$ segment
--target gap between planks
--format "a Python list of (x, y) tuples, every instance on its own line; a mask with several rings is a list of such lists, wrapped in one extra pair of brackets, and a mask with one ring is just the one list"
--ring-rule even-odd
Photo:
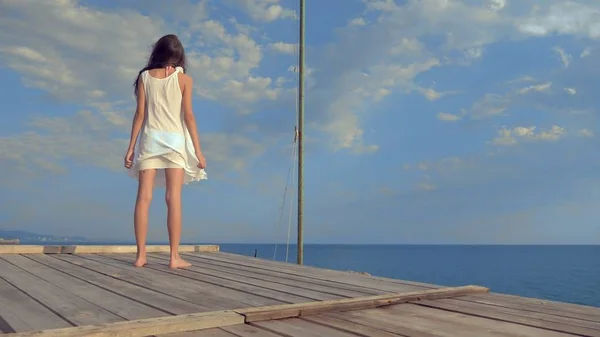
[(103, 324), (58, 329), (44, 330), (10, 334), (11, 337), (63, 337), (86, 336), (94, 337), (117, 336), (125, 336), (136, 337), (194, 331), (262, 321), (297, 317), (327, 313), (367, 309), (422, 300), (431, 300), (458, 297), (478, 293), (488, 293), (490, 289), (483, 287), (470, 285), (459, 287), (452, 287), (411, 292), (370, 296), (303, 303), (278, 305), (231, 310), (198, 313)]
[[(50, 245), (46, 246), (42, 245), (0, 245), (0, 254), (86, 254), (119, 253), (136, 253), (138, 248), (134, 245), (110, 245), (106, 246), (98, 245)], [(180, 245), (179, 252), (183, 253), (202, 252), (220, 252), (220, 245)], [(146, 249), (148, 253), (161, 253), (170, 252), (170, 247), (167, 245), (148, 245)]]

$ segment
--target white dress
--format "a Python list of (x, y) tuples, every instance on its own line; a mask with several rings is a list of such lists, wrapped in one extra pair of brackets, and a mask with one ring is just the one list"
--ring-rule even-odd
[[(128, 172), (131, 177), (138, 179), (140, 170), (151, 169), (184, 168), (184, 184), (208, 178), (205, 171), (197, 167), (199, 162), (188, 130), (184, 121), (182, 105), (182, 95), (177, 74), (184, 72), (181, 67), (177, 67), (173, 73), (162, 79), (152, 77), (148, 71), (144, 71), (141, 76), (146, 98), (146, 117), (140, 133), (133, 166)], [(154, 186), (165, 186), (165, 175), (156, 173)]]

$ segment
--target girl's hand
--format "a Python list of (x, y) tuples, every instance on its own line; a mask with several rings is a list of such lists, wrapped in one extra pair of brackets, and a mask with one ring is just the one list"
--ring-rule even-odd
[(124, 164), (125, 168), (129, 169), (133, 166), (134, 150), (129, 148), (124, 158)]
[(199, 161), (198, 165), (198, 168), (202, 169), (206, 168), (206, 161), (202, 153), (203, 152), (197, 152), (196, 155)]

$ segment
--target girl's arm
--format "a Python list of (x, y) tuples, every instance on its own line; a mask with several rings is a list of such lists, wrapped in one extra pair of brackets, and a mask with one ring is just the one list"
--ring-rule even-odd
[(193, 81), (190, 76), (184, 75), (183, 78), (184, 81), (183, 98), (184, 121), (188, 130), (190, 134), (195, 151), (197, 156), (201, 158), (202, 154), (194, 113), (193, 115), (192, 104)]
[(138, 91), (137, 106), (132, 125), (130, 141), (128, 151), (133, 151), (135, 147), (137, 140), (145, 118), (145, 108), (146, 102), (145, 91), (143, 85), (141, 77), (138, 81)]

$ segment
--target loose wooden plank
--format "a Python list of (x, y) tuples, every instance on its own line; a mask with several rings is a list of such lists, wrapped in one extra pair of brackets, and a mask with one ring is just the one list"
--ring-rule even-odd
[[(137, 251), (137, 247), (133, 245), (111, 245), (107, 246), (97, 245), (72, 245), (68, 246), (52, 245), (48, 246), (36, 245), (0, 245), (0, 254), (62, 254), (107, 253), (131, 253)], [(180, 252), (218, 252), (220, 248), (218, 245), (182, 245), (179, 249)], [(147, 252), (170, 252), (170, 247), (165, 245), (147, 245)]]
[[(195, 281), (223, 288), (225, 290), (233, 290), (237, 297), (242, 296), (252, 303), (251, 305), (261, 306), (273, 304), (307, 302), (313, 299), (295, 295), (293, 293), (283, 292), (268, 288), (259, 283), (246, 282), (242, 279), (229, 277), (225, 273), (225, 277), (217, 272), (208, 272), (194, 266), (185, 269), (175, 270), (168, 268), (163, 260), (153, 258), (149, 256), (148, 259), (149, 263), (145, 268), (168, 274), (185, 277)], [(102, 255), (116, 260), (131, 263), (134, 261), (135, 256), (113, 255)]]
[[(250, 293), (228, 288), (213, 284), (199, 281), (187, 276), (184, 271), (174, 271), (166, 266), (160, 266), (153, 268), (149, 265), (143, 268), (135, 268), (130, 262), (115, 259), (102, 255), (91, 254), (74, 255), (75, 256), (102, 263), (108, 266), (120, 269), (120, 273), (128, 273), (128, 279), (132, 275), (154, 284), (158, 281), (163, 291), (167, 291), (171, 294), (176, 294), (176, 297), (209, 307), (212, 310), (222, 310), (250, 306), (259, 306), (280, 303), (279, 302)], [(156, 286), (151, 286), (151, 288), (157, 290)]]
[(600, 330), (591, 328), (550, 321), (532, 317), (523, 316), (518, 313), (507, 313), (505, 309), (501, 311), (499, 307), (495, 307), (482, 305), (477, 305), (473, 302), (466, 305), (459, 305), (442, 301), (422, 301), (414, 304), (425, 307), (435, 308), (478, 317), (519, 324), (520, 325), (544, 329), (557, 332), (580, 335), (581, 336), (600, 337)]
[(3, 257), (5, 260), (26, 270), (30, 273), (72, 294), (84, 299), (121, 317), (130, 320), (158, 317), (167, 315), (166, 313), (106, 290), (63, 273), (21, 255), (11, 254)]
[(53, 246), (31, 245), (0, 245), (0, 254), (27, 254), (32, 253), (39, 254), (43, 253), (48, 254), (56, 254), (61, 252), (63, 246)]
[(362, 336), (356, 334), (311, 322), (297, 319), (284, 319), (278, 320), (257, 322), (252, 324), (269, 331), (281, 334), (285, 336), (294, 337), (321, 337), (325, 336), (330, 337), (351, 337)]
[(342, 317), (351, 321), (357, 321), (377, 327), (392, 333), (397, 333), (413, 337), (437, 336), (450, 337), (471, 337), (494, 336), (517, 337), (567, 337), (572, 335), (490, 319), (471, 316), (459, 313), (429, 308), (411, 304), (401, 304), (376, 309), (346, 312), (337, 314), (327, 314), (327, 316)]
[[(0, 316), (4, 319), (0, 325), (0, 330), (6, 333), (28, 331), (33, 330), (69, 327), (71, 325), (50, 310), (28, 296), (23, 292), (0, 277)], [(27, 317), (34, 317), (35, 319), (27, 319)]]
[[(348, 285), (359, 286), (371, 290), (398, 293), (396, 292), (414, 291), (422, 289), (428, 289), (441, 288), (438, 286), (430, 286), (426, 287), (412, 284), (413, 282), (399, 283), (394, 280), (366, 276), (345, 272), (302, 266), (294, 265), (287, 263), (264, 260), (247, 257), (240, 257), (232, 258), (228, 255), (225, 259), (220, 252), (210, 254), (194, 253), (193, 256), (200, 256), (204, 258), (244, 266), (250, 266), (253, 268), (274, 271), (290, 276), (307, 277), (317, 280), (324, 280), (341, 284)], [(186, 256), (191, 256), (191, 254), (183, 254)]]
[(194, 313), (208, 310), (207, 308), (160, 293), (148, 289), (113, 277), (102, 274), (79, 265), (68, 262), (61, 259), (56, 255), (42, 255), (32, 254), (27, 257), (45, 265), (60, 271), (73, 277), (131, 299), (172, 315), (181, 314)]
[[(186, 270), (194, 271), (198, 273), (217, 276), (223, 279), (232, 280), (239, 280), (244, 283), (304, 297), (311, 300), (322, 300), (346, 297), (356, 297), (365, 296), (365, 294), (353, 291), (350, 291), (317, 285), (307, 284), (297, 281), (281, 282), (280, 278), (248, 271), (236, 270), (232, 268), (220, 267), (202, 263), (195, 260), (188, 259), (194, 265)], [(158, 256), (156, 259), (153, 255), (148, 257), (153, 261), (167, 261), (168, 258)]]
[(540, 312), (552, 314), (559, 316), (570, 317), (588, 320), (596, 322), (600, 322), (600, 307), (585, 306), (569, 303), (558, 302), (532, 298), (518, 297), (518, 296), (494, 293), (489, 294), (468, 296), (460, 299), (461, 300), (499, 306), (512, 308), (516, 308), (520, 310)]
[(12, 337), (72, 337), (79, 336), (94, 337), (125, 336), (132, 337), (156, 335), (199, 330), (231, 325), (240, 324), (244, 322), (244, 317), (231, 311), (218, 311), (214, 312), (209, 312), (163, 317), (106, 324), (93, 325), (51, 330), (18, 333), (11, 336)]
[[(341, 296), (352, 297), (382, 294), (386, 293), (385, 291), (368, 289), (367, 288), (312, 278), (303, 276), (291, 275), (285, 273), (235, 264), (206, 259), (196, 254), (186, 254), (185, 257), (196, 266), (200, 266), (206, 269), (212, 269), (221, 271), (225, 271), (239, 275), (249, 275), (246, 273), (251, 273), (253, 277), (257, 277), (279, 283), (319, 291), (330, 292), (335, 291), (333, 293)], [(152, 256), (168, 259), (167, 255), (163, 254), (149, 254)]]
[(310, 315), (327, 312), (366, 309), (395, 304), (428, 299), (430, 300), (435, 299), (455, 297), (473, 293), (485, 292), (489, 291), (487, 288), (475, 286), (460, 287), (436, 289), (432, 289), (421, 291), (404, 293), (369, 296), (358, 298), (350, 298), (306, 303), (282, 305), (234, 310), (246, 317), (246, 322), (253, 322), (265, 320), (288, 318)]
[(402, 335), (397, 334), (393, 334), (379, 329), (364, 325), (335, 318), (322, 315), (316, 315), (307, 317), (299, 318), (300, 319), (327, 326), (340, 330), (357, 333), (363, 336), (378, 337), (397, 337)]
[[(0, 257), (0, 277), (16, 288), (26, 293), (45, 306), (51, 309), (66, 320), (72, 325), (94, 324), (108, 322), (114, 322), (123, 320), (123, 318), (79, 297), (72, 294), (24, 270), (13, 265)], [(28, 315), (19, 318), (27, 322), (38, 319), (33, 312)]]

